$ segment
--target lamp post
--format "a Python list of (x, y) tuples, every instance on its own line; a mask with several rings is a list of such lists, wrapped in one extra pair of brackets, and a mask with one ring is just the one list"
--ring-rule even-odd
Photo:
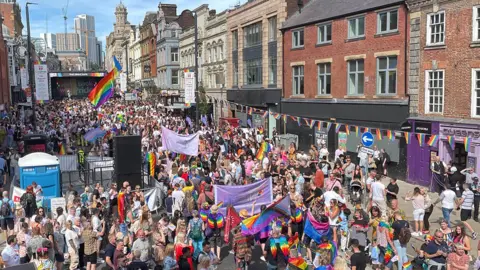
[(34, 130), (36, 131), (36, 112), (35, 108), (36, 104), (36, 98), (34, 88), (34, 77), (33, 62), (31, 56), (31, 37), (30, 30), (29, 9), (29, 5), (37, 5), (37, 3), (26, 2), (25, 7), (26, 12), (27, 30), (27, 60), (29, 79), (29, 85), (31, 93), (32, 109), (33, 114), (32, 125)]

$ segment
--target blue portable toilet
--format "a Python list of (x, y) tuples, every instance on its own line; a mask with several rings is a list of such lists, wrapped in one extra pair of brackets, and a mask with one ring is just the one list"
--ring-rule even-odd
[(60, 165), (58, 157), (42, 152), (34, 152), (19, 159), (18, 163), (20, 174), (20, 188), (25, 189), (33, 182), (35, 182), (42, 187), (43, 193), (43, 205), (49, 208), (50, 206), (50, 198), (61, 197)]

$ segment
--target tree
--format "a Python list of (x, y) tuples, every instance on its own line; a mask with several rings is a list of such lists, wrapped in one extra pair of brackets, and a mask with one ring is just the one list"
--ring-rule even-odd
[(203, 86), (199, 86), (198, 92), (199, 98), (200, 100), (198, 105), (200, 114), (204, 115), (208, 114), (210, 110), (210, 106), (208, 103), (205, 90)]

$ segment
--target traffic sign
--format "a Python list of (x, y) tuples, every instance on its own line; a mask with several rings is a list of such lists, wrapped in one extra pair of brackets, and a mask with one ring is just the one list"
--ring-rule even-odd
[(362, 134), (361, 139), (362, 144), (366, 147), (369, 147), (373, 145), (374, 143), (374, 138), (371, 132), (366, 132)]

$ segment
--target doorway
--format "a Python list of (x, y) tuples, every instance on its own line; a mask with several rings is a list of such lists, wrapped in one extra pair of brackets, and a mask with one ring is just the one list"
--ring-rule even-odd
[(468, 152), (465, 151), (465, 148), (463, 143), (455, 143), (455, 146), (453, 160), (453, 164), (456, 165), (457, 169), (460, 171), (466, 168)]

